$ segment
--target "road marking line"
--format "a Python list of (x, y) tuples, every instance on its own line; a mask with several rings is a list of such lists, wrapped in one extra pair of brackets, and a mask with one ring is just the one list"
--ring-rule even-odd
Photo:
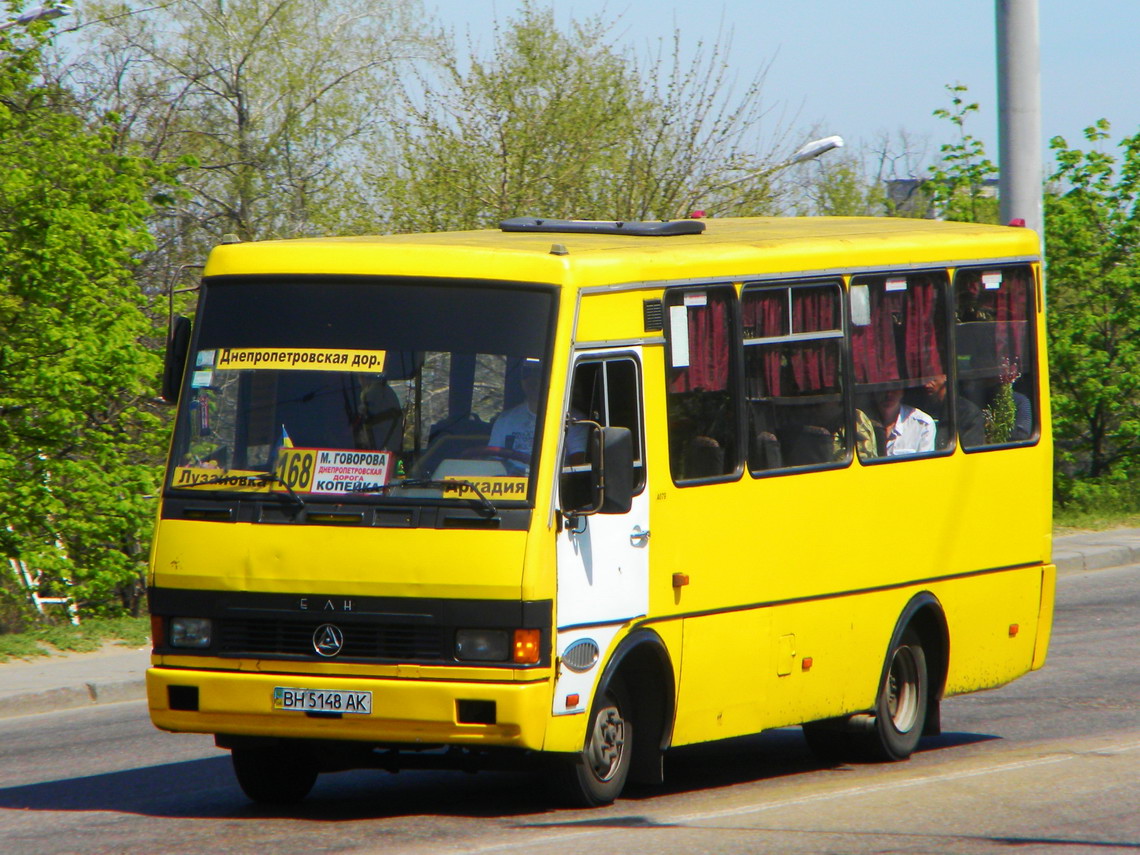
[[(1033, 759), (997, 764), (981, 768), (941, 774), (934, 774), (883, 783), (863, 785), (831, 791), (720, 810), (678, 815), (671, 818), (664, 816), (653, 825), (639, 826), (621, 826), (621, 821), (629, 817), (615, 816), (598, 820), (598, 826), (540, 838), (485, 845), (474, 849), (463, 849), (469, 855), (509, 851), (526, 847), (571, 841), (598, 834), (632, 830), (639, 827), (670, 826), (703, 822), (820, 802), (838, 798), (885, 792), (1010, 772), (1056, 764), (1092, 755), (1113, 756), (1140, 750), (1140, 740), (1119, 745), (1053, 754)], [(542, 825), (517, 827), (517, 830), (542, 830)]]

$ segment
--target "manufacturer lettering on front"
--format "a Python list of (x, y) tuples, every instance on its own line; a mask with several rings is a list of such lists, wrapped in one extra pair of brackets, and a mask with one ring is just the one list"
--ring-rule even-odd
[(329, 598), (321, 598), (303, 597), (298, 602), (298, 610), (311, 610), (334, 611), (351, 612), (353, 609), (353, 601), (350, 599), (336, 600)]
[(316, 653), (321, 656), (327, 658), (334, 657), (340, 653), (344, 645), (344, 635), (342, 630), (335, 625), (326, 623), (319, 626), (315, 631), (313, 637), (313, 646)]

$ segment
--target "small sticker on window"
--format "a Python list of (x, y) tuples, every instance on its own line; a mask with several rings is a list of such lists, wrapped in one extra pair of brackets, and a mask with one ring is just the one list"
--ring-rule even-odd
[(697, 293), (688, 293), (684, 294), (684, 305), (687, 307), (699, 307), (707, 305), (707, 294), (703, 292), (699, 292)]
[(853, 285), (850, 289), (850, 311), (852, 324), (856, 326), (869, 326), (871, 322), (871, 315), (869, 289), (867, 285)]
[(1003, 277), (1001, 271), (997, 272), (986, 272), (982, 274), (982, 280), (985, 290), (995, 290), (1000, 289)]
[(885, 290), (888, 292), (903, 291), (907, 291), (907, 279), (904, 277), (893, 277), (887, 279), (885, 283)]
[(670, 306), (671, 356), (673, 368), (688, 368), (690, 364), (687, 308), (683, 306)]
[(208, 350), (203, 350), (198, 352), (196, 362), (196, 367), (203, 368), (212, 367), (214, 364), (216, 351), (212, 349)]
[(205, 388), (211, 385), (213, 372), (210, 370), (193, 371), (191, 383), (192, 388)]

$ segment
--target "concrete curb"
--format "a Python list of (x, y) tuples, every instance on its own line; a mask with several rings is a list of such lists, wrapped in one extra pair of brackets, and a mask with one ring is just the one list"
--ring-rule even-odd
[(1140, 563), (1140, 529), (1120, 529), (1102, 533), (1070, 535), (1055, 538), (1053, 556), (1059, 574), (1070, 574)]
[(91, 682), (78, 686), (53, 688), (0, 698), (0, 719), (48, 712), (143, 699), (146, 695), (145, 678), (108, 682)]

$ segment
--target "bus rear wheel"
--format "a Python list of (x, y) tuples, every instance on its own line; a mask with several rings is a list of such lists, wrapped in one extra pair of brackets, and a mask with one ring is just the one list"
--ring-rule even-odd
[(873, 727), (863, 735), (863, 749), (868, 759), (893, 761), (906, 760), (916, 748), (923, 732), (929, 695), (929, 678), (925, 655), (920, 637), (911, 629), (907, 629), (888, 655), (884, 678), (877, 697)]
[(306, 797), (315, 783), (319, 771), (315, 760), (305, 753), (285, 748), (236, 748), (232, 749), (232, 762), (239, 785), (248, 798), (257, 803), (277, 805), (296, 804)]
[(611, 804), (623, 791), (629, 773), (633, 748), (634, 726), (631, 716), (632, 706), (623, 687), (618, 684), (613, 684), (596, 698), (592, 711), (585, 747), (581, 755), (565, 762), (561, 770), (561, 791), (566, 801), (576, 806), (592, 807)]

